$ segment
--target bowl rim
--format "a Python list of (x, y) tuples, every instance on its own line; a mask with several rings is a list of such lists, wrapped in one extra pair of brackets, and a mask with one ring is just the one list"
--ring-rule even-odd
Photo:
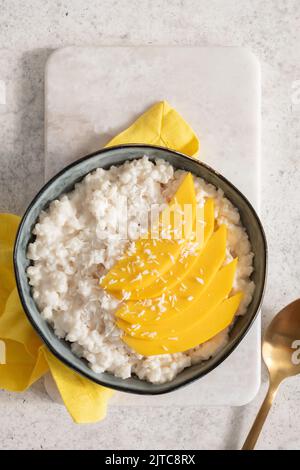
[[(186, 386), (198, 380), (215, 369), (231, 355), (249, 331), (257, 317), (260, 310), (265, 292), (268, 263), (268, 249), (266, 237), (263, 226), (257, 213), (253, 206), (244, 194), (232, 183), (219, 172), (205, 163), (178, 151), (165, 147), (147, 144), (134, 143), (132, 144), (122, 144), (103, 148), (82, 157), (67, 165), (48, 180), (36, 194), (27, 207), (21, 219), (16, 235), (13, 252), (13, 262), (16, 284), (21, 303), (28, 320), (43, 342), (54, 356), (69, 368), (96, 384), (122, 392), (143, 395), (162, 395), (176, 390)], [(198, 372), (180, 383), (171, 385), (173, 381), (168, 382), (168, 387), (163, 390), (159, 390), (153, 389), (149, 390), (143, 389), (133, 390), (129, 384), (124, 380), (124, 385), (112, 384), (108, 384), (99, 378), (92, 377), (86, 372), (81, 370), (56, 349), (44, 335), (39, 326), (32, 316), (26, 301), (25, 295), (22, 288), (20, 275), (17, 260), (17, 256), (20, 244), (20, 240), (23, 227), (32, 208), (39, 199), (42, 194), (51, 186), (54, 181), (77, 165), (96, 156), (107, 153), (111, 150), (126, 149), (133, 149), (131, 148), (144, 149), (153, 149), (166, 151), (182, 159), (195, 163), (201, 167), (204, 167), (219, 178), (233, 190), (246, 203), (255, 219), (263, 240), (263, 250), (264, 254), (263, 263), (263, 277), (258, 298), (257, 307), (252, 316), (250, 321), (247, 326), (232, 342), (228, 348), (207, 370)], [(136, 377), (140, 382), (144, 381)]]

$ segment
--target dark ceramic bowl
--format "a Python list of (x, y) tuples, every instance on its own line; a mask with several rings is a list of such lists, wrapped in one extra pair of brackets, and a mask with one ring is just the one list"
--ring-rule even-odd
[[(30, 204), (23, 217), (17, 235), (14, 251), (14, 266), (18, 290), (26, 315), (34, 328), (48, 347), (57, 358), (76, 371), (91, 380), (99, 384), (122, 391), (140, 394), (160, 394), (172, 391), (202, 377), (214, 369), (228, 357), (241, 341), (251, 326), (257, 314), (261, 303), (264, 290), (266, 274), (267, 248), (264, 232), (256, 212), (241, 192), (222, 176), (206, 165), (179, 153), (164, 148), (144, 145), (124, 145), (101, 150), (85, 157), (68, 166), (55, 176), (43, 187)], [(253, 299), (245, 315), (237, 319), (230, 333), (230, 339), (227, 345), (215, 356), (202, 363), (194, 365), (184, 370), (170, 382), (162, 384), (152, 384), (134, 377), (124, 380), (116, 377), (109, 373), (96, 374), (89, 367), (86, 361), (75, 356), (72, 352), (68, 343), (58, 338), (51, 327), (41, 316), (33, 299), (26, 272), (29, 262), (26, 256), (28, 244), (33, 241), (32, 230), (38, 219), (40, 212), (48, 206), (50, 202), (72, 189), (75, 183), (79, 181), (88, 173), (99, 167), (107, 169), (112, 165), (119, 165), (128, 160), (139, 159), (142, 155), (146, 155), (152, 160), (158, 158), (163, 158), (176, 168), (188, 171), (202, 178), (223, 190), (225, 194), (239, 210), (243, 224), (248, 233), (254, 254), (254, 270), (252, 278), (256, 285)]]

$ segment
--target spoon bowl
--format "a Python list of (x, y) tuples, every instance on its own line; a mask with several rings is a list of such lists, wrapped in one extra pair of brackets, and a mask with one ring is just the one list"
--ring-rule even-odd
[(274, 376), (281, 381), (290, 376), (296, 375), (300, 373), (300, 298), (281, 310), (275, 317), (270, 324), (265, 335), (262, 348), (263, 358), (269, 371), (270, 376)]
[(285, 307), (276, 315), (268, 327), (263, 340), (262, 351), (263, 358), (269, 373), (269, 390), (250, 431), (242, 449), (245, 450), (250, 450), (254, 448), (264, 423), (277, 392), (278, 388), (282, 381), (289, 377), (300, 373), (300, 298)]

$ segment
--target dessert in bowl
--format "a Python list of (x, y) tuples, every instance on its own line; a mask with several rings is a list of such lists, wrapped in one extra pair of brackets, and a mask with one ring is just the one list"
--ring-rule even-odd
[[(262, 227), (252, 207), (236, 188), (206, 165), (176, 152), (156, 147), (137, 145), (106, 149), (84, 158), (63, 170), (45, 186), (30, 205), (21, 223), (16, 242), (14, 260), (19, 293), (28, 317), (53, 353), (68, 365), (97, 383), (136, 393), (165, 393), (204, 375), (218, 365), (235, 347), (249, 328), (259, 308), (264, 288), (266, 265), (266, 243)], [(158, 213), (162, 214), (175, 199), (181, 204), (190, 203), (201, 211), (200, 222), (204, 228), (201, 240), (194, 240), (196, 219), (191, 219), (190, 228), (176, 240), (149, 240), (149, 215), (153, 206), (159, 206)]]

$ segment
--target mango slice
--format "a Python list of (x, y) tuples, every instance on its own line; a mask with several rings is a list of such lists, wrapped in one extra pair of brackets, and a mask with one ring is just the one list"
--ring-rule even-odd
[(239, 306), (242, 296), (241, 292), (229, 298), (237, 266), (237, 259), (222, 267), (226, 254), (227, 227), (223, 224), (215, 232), (214, 205), (213, 199), (207, 199), (203, 208), (197, 206), (193, 177), (189, 172), (183, 179), (178, 189), (166, 208), (159, 213), (155, 226), (143, 237), (132, 243), (128, 251), (116, 264), (101, 281), (100, 285), (117, 298), (125, 300), (115, 314), (116, 324), (123, 332), (122, 340), (136, 352), (145, 356), (168, 354), (185, 351), (205, 342), (230, 325)]
[[(162, 297), (143, 301), (134, 302), (128, 301), (114, 314), (119, 318), (133, 324), (152, 322), (159, 323), (180, 313), (193, 306), (209, 286), (224, 261), (226, 252), (226, 242), (227, 228), (223, 224), (212, 236), (208, 242), (205, 249), (199, 255), (195, 264), (188, 274), (178, 286), (173, 290), (167, 291)], [(234, 271), (236, 262), (232, 268)], [(212, 292), (213, 298), (216, 294)]]
[(146, 356), (165, 354), (171, 354), (186, 351), (199, 345), (207, 341), (230, 325), (238, 309), (242, 297), (242, 293), (238, 293), (224, 301), (212, 311), (206, 315), (202, 316), (199, 320), (184, 331), (175, 336), (170, 336), (161, 340), (147, 341), (143, 339), (139, 339), (128, 335), (123, 335), (122, 339), (129, 347), (141, 355)]
[(182, 308), (179, 301), (175, 304), (178, 309), (172, 308), (164, 313), (159, 322), (150, 324), (137, 321), (134, 325), (119, 320), (116, 322), (118, 327), (122, 329), (126, 334), (151, 341), (165, 338), (169, 336), (177, 336), (194, 326), (199, 320), (207, 315), (217, 307), (229, 294), (232, 288), (237, 263), (237, 259), (235, 259), (220, 270), (216, 275), (206, 290), (200, 295), (196, 301), (187, 302), (191, 305)]
[[(207, 199), (204, 206), (203, 213), (203, 217), (201, 217), (200, 210), (195, 220), (195, 234), (197, 230), (202, 230), (203, 234), (195, 235), (196, 241), (192, 240), (185, 243), (180, 253), (174, 266), (162, 276), (157, 278), (155, 282), (154, 282), (144, 289), (139, 289), (131, 292), (130, 300), (149, 299), (161, 296), (166, 291), (174, 288), (181, 283), (197, 262), (197, 258), (201, 250), (204, 249), (214, 230), (214, 203), (213, 199)], [(204, 226), (198, 228), (196, 225), (200, 225), (204, 223)]]
[[(156, 239), (150, 238), (152, 233), (149, 233), (147, 238), (140, 238), (134, 244), (134, 253), (123, 256), (101, 281), (100, 285), (120, 297), (124, 292), (128, 294), (135, 290), (147, 287), (172, 267), (175, 263), (181, 250), (182, 241), (186, 242), (191, 237), (194, 221), (196, 214), (196, 200), (194, 184), (192, 175), (189, 172), (184, 178), (168, 207), (161, 212), (159, 219), (158, 235), (160, 238)], [(190, 208), (190, 216), (184, 218), (184, 222), (181, 226), (184, 238), (178, 239), (175, 232), (178, 228), (178, 212), (184, 212), (187, 208), (187, 214)], [(170, 239), (162, 238), (161, 235), (165, 236), (166, 229), (169, 233)], [(170, 216), (170, 207), (177, 206)]]

